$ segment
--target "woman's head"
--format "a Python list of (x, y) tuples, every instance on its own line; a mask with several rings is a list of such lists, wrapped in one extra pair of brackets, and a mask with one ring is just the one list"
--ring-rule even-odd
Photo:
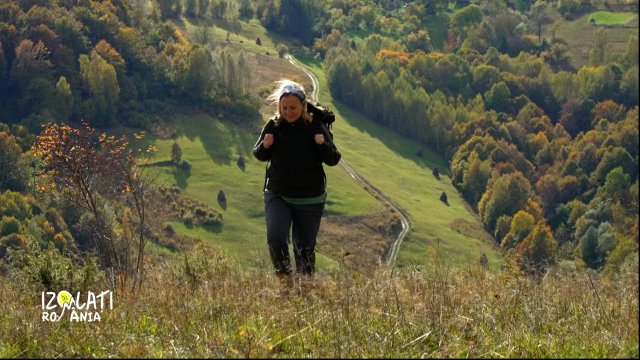
[(289, 122), (293, 122), (297, 120), (301, 117), (306, 121), (310, 121), (309, 117), (306, 110), (307, 103), (306, 94), (302, 85), (289, 80), (276, 81), (279, 85), (273, 93), (266, 98), (272, 103), (270, 104), (277, 104), (278, 108), (276, 122), (278, 125), (283, 119)]

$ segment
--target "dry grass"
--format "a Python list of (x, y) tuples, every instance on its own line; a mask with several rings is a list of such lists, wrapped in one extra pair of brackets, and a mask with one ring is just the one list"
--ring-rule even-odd
[(261, 357), (270, 358), (311, 357), (532, 357), (638, 357), (638, 283), (637, 264), (630, 275), (620, 280), (590, 279), (584, 271), (573, 275), (549, 275), (539, 280), (510, 272), (492, 273), (475, 266), (463, 271), (449, 272), (439, 269), (437, 273), (428, 275), (414, 269), (399, 271), (379, 270), (370, 278), (341, 268), (336, 271), (320, 273), (303, 295), (287, 290), (268, 270), (244, 272), (233, 262), (212, 250), (199, 248), (198, 252), (189, 256), (189, 265), (162, 263), (152, 264), (146, 286), (137, 297), (121, 294), (115, 298), (114, 311), (105, 310), (100, 323), (72, 323), (65, 319), (55, 323), (42, 323), (39, 289), (0, 276), (0, 357)]
[(373, 275), (380, 265), (383, 256), (391, 242), (395, 240), (397, 235), (389, 225), (391, 215), (387, 212), (353, 216), (328, 216), (324, 218), (318, 236), (318, 251), (334, 259), (341, 259), (345, 267), (367, 275)]

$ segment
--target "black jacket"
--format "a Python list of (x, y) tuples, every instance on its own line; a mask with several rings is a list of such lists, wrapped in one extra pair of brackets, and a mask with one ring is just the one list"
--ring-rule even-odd
[[(322, 161), (331, 167), (337, 165), (342, 156), (335, 146), (327, 129), (321, 122), (313, 121), (308, 124), (301, 119), (292, 123), (282, 120), (277, 128), (274, 119), (270, 119), (263, 129), (259, 139), (253, 149), (254, 156), (261, 161), (272, 160), (267, 172), (268, 181), (266, 188), (280, 195), (293, 198), (307, 198), (321, 196), (325, 191), (325, 175), (322, 166)], [(274, 143), (266, 150), (263, 145), (265, 134), (274, 134)], [(315, 134), (323, 134), (325, 141), (322, 145), (316, 144), (314, 138)]]

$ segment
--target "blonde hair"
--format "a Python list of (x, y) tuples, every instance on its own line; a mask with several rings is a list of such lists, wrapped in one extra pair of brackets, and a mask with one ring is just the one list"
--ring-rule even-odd
[[(307, 112), (307, 95), (302, 85), (296, 82), (289, 80), (281, 80), (274, 82), (279, 85), (266, 99), (269, 105), (277, 105), (276, 116), (274, 120), (277, 127), (282, 120), (281, 107), (281, 99), (283, 95), (288, 96), (295, 96), (302, 101), (302, 112), (301, 116), (306, 123), (310, 123), (312, 120), (312, 114)], [(303, 99), (299, 98), (303, 95)]]

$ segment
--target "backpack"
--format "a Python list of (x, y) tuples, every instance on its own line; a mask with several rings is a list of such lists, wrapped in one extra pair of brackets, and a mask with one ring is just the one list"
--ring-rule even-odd
[(332, 124), (335, 120), (335, 115), (332, 110), (321, 104), (311, 99), (307, 99), (307, 112), (313, 114), (314, 121), (318, 121), (324, 124), (328, 130), (332, 140), (333, 140), (333, 134), (331, 128), (332, 128)]
[[(334, 138), (332, 131), (332, 123), (335, 122), (335, 115), (332, 110), (325, 106), (311, 99), (307, 99), (307, 112), (313, 114), (313, 120), (318, 121), (324, 124), (328, 131), (330, 135), (332, 142)], [(267, 175), (265, 170), (265, 183), (264, 181), (263, 192), (266, 188), (267, 180)], [(271, 130), (275, 137), (278, 130), (277, 126)], [(325, 181), (325, 188), (326, 186), (326, 176), (323, 169), (322, 171)], [(267, 160), (266, 169), (268, 169), (270, 161)]]

